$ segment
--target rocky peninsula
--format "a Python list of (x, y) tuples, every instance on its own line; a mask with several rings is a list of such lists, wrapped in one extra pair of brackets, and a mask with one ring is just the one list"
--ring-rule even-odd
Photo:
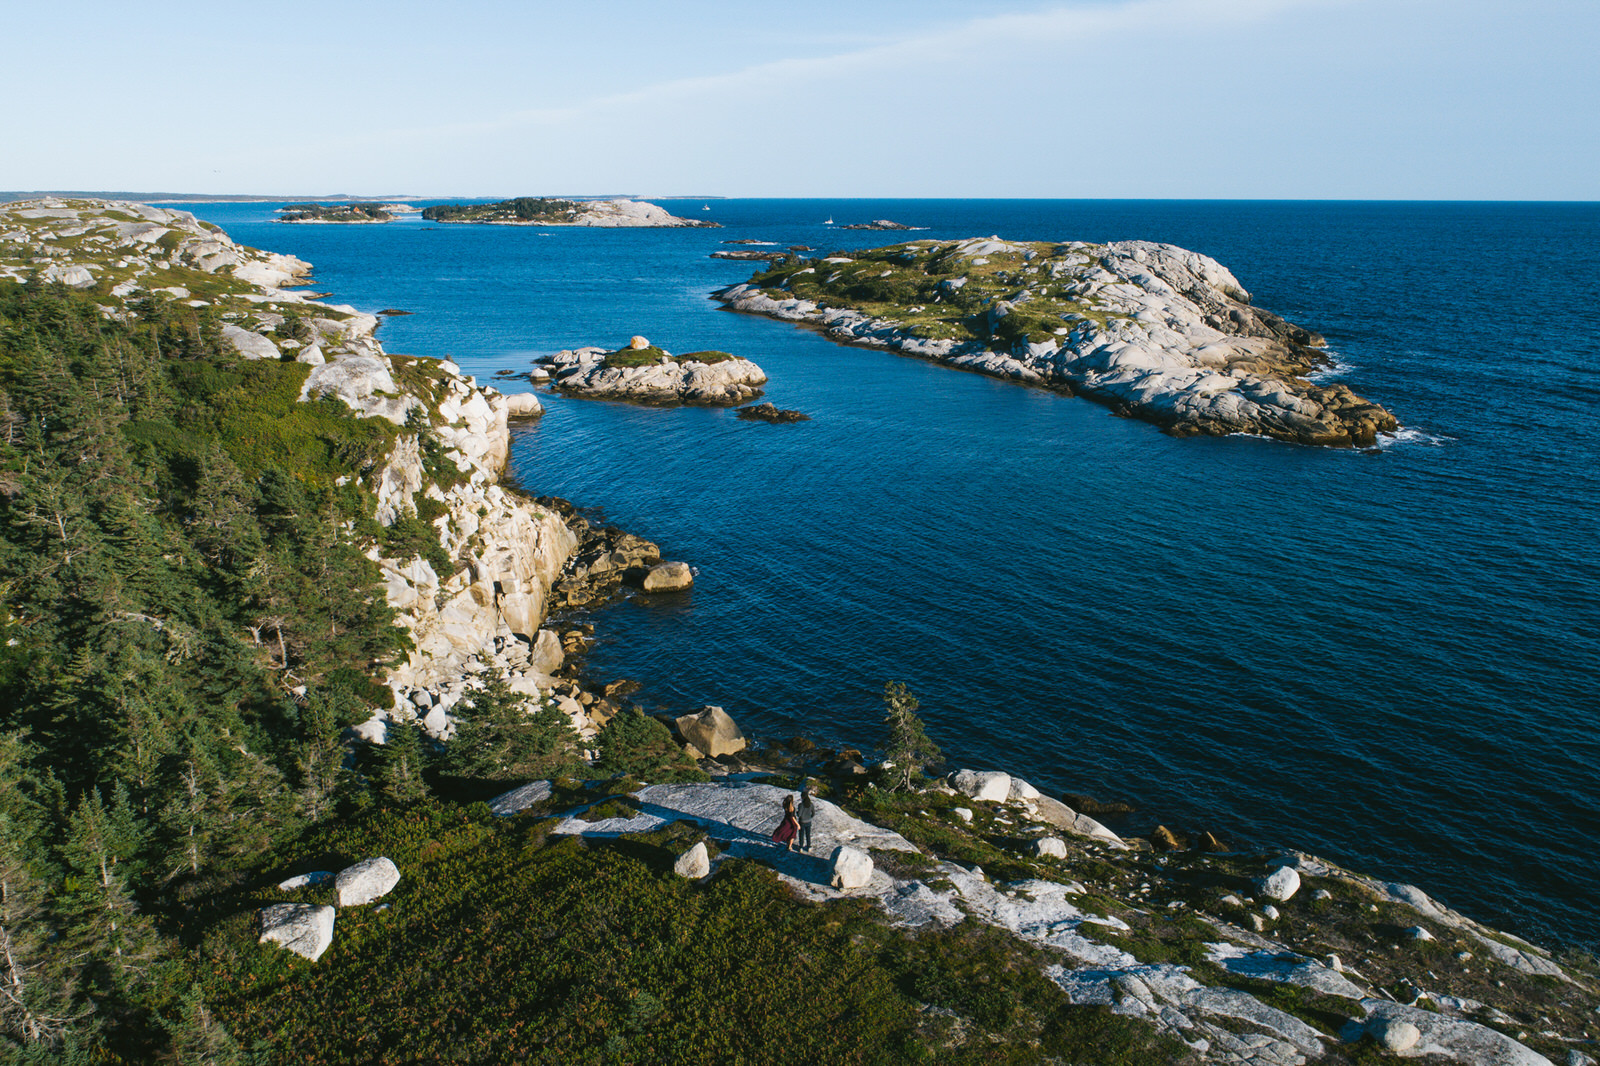
[(523, 197), (494, 203), (436, 205), (423, 209), (422, 216), (425, 220), (444, 223), (474, 223), (478, 224), (622, 228), (721, 228), (719, 223), (674, 216), (656, 204), (629, 199), (583, 200)]
[(644, 337), (634, 336), (627, 347), (614, 351), (595, 346), (559, 352), (542, 363), (553, 376), (552, 388), (568, 395), (653, 405), (679, 405), (734, 406), (758, 397), (768, 378), (758, 365), (725, 352), (703, 351), (676, 356), (652, 344)]
[(419, 209), (411, 205), (390, 203), (382, 204), (352, 202), (331, 204), (313, 203), (295, 204), (277, 210), (280, 215), (278, 222), (300, 224), (374, 224), (394, 221), (397, 215), (418, 213)]
[(920, 241), (818, 258), (790, 258), (714, 295), (734, 310), (815, 325), (839, 342), (887, 348), (976, 372), (1079, 394), (1180, 435), (1255, 434), (1309, 445), (1366, 446), (1399, 426), (1392, 414), (1340, 384), (1316, 379), (1333, 366), (1322, 337), (1258, 307), (1230, 271), (1206, 256), (1169, 245), (1131, 240), (1106, 244), (1005, 241), (993, 236), (952, 242)]

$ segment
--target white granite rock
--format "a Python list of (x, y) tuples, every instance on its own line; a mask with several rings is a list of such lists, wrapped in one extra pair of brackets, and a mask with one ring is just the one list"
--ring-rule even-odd
[(1022, 779), (1014, 777), (1011, 780), (1008, 796), (1008, 800), (1012, 802), (1025, 802), (1037, 800), (1041, 794), (1034, 786)]
[(281, 359), (281, 352), (277, 345), (263, 334), (246, 330), (230, 323), (222, 325), (222, 338), (233, 346), (244, 358), (254, 360), (264, 359), (275, 361)]
[(1301, 878), (1294, 868), (1285, 865), (1273, 871), (1256, 883), (1256, 894), (1279, 901), (1287, 901), (1297, 893), (1301, 886)]
[(709, 856), (705, 841), (697, 843), (678, 858), (674, 865), (674, 872), (685, 878), (695, 880), (708, 876), (711, 869)]
[(285, 892), (319, 884), (333, 877), (332, 873), (328, 871), (312, 871), (291, 877), (279, 883), (277, 887)]
[(834, 889), (847, 890), (863, 887), (870, 882), (874, 866), (873, 861), (869, 855), (853, 847), (839, 845), (833, 852), (830, 859), (832, 873), (830, 884)]
[(282, 903), (270, 905), (260, 912), (261, 933), (260, 943), (273, 942), (314, 962), (331, 946), (336, 910), (331, 906), (315, 906), (302, 904)]
[(395, 864), (386, 857), (376, 857), (361, 861), (339, 872), (335, 879), (338, 903), (342, 907), (368, 904), (385, 896), (398, 884), (401, 876)]
[(1553, 1066), (1550, 1060), (1504, 1034), (1480, 1024), (1385, 1000), (1368, 998), (1360, 1004), (1368, 1016), (1364, 1028), (1357, 1023), (1346, 1034), (1346, 1039), (1352, 1039), (1364, 1031), (1375, 1036), (1380, 1029), (1397, 1040), (1409, 1037), (1409, 1031), (1398, 1027), (1403, 1023), (1416, 1031), (1418, 1037), (1399, 1053), (1404, 1057), (1434, 1056), (1474, 1066)]
[(1033, 843), (1033, 852), (1037, 857), (1045, 858), (1066, 859), (1067, 851), (1064, 841), (1054, 837), (1037, 838)]
[(953, 773), (948, 779), (949, 784), (959, 792), (975, 800), (991, 802), (1004, 802), (1009, 798), (1011, 787), (1011, 778), (1007, 773), (998, 771), (980, 772), (964, 768)]

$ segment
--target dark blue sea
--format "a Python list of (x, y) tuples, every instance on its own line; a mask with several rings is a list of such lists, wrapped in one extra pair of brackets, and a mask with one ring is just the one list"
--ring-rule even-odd
[[(525, 489), (571, 498), (700, 568), (696, 589), (681, 600), (615, 607), (599, 616), (594, 673), (641, 680), (647, 707), (679, 711), (720, 703), (752, 733), (872, 747), (879, 741), (883, 683), (902, 679), (920, 696), (929, 731), (957, 765), (1009, 769), (1048, 791), (1132, 800), (1140, 809), (1123, 828), (1209, 829), (1230, 842), (1297, 847), (1424, 890), (1467, 914), (1543, 942), (1594, 947), (1600, 938), (1600, 774), (1600, 607), (1600, 205), (1470, 203), (666, 200), (673, 212), (720, 221), (724, 230), (599, 230), (430, 225), (414, 219), (385, 226), (278, 226), (267, 204), (195, 205), (240, 241), (312, 260), (318, 289), (365, 310), (406, 309), (379, 333), (390, 352), (451, 357), (482, 380), (563, 348), (645, 337), (673, 351), (719, 348), (756, 360), (771, 376), (767, 399), (813, 417), (800, 425), (745, 424), (721, 409), (660, 410), (550, 397), (544, 419), (517, 432), (512, 467)], [(1201, 251), (1229, 266), (1262, 306), (1326, 335), (1348, 386), (1394, 410), (1405, 430), (1375, 451), (1320, 450), (1249, 438), (1177, 440), (1093, 404), (876, 351), (838, 346), (803, 328), (723, 311), (707, 294), (750, 275), (752, 264), (708, 259), (725, 239), (754, 238), (827, 250), (990, 234), (1019, 239), (1154, 239)], [(822, 223), (886, 218), (928, 228), (912, 235), (842, 231)]]

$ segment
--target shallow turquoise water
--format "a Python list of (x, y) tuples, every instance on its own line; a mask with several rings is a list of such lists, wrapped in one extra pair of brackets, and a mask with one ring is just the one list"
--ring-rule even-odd
[[(544, 352), (642, 334), (673, 351), (720, 348), (757, 360), (772, 378), (766, 398), (814, 418), (789, 427), (743, 423), (716, 409), (652, 410), (552, 397), (545, 418), (518, 432), (512, 467), (526, 487), (586, 504), (700, 568), (696, 590), (677, 602), (608, 611), (590, 665), (603, 676), (639, 678), (647, 705), (674, 710), (718, 702), (754, 732), (874, 745), (884, 681), (903, 679), (921, 696), (929, 730), (959, 765), (1012, 769), (1045, 789), (1133, 799), (1135, 829), (1161, 821), (1242, 841), (1292, 845), (1425, 888), (1450, 905), (1528, 936), (1591, 944), (1600, 939), (1595, 765), (1600, 421), (1600, 206), (1588, 205), (942, 201), (706, 201), (669, 206), (726, 223), (725, 230), (555, 230), (404, 223), (358, 227), (273, 225), (269, 205), (198, 206), (237, 239), (314, 261), (317, 287), (363, 309), (406, 308), (380, 331), (389, 351), (451, 357), (482, 380)], [(1268, 309), (1326, 334), (1351, 388), (1392, 408), (1408, 431), (1376, 453), (1317, 450), (1252, 439), (1176, 440), (1094, 405), (874, 351), (839, 347), (802, 328), (721, 311), (707, 293), (750, 274), (750, 264), (707, 259), (723, 240), (749, 237), (835, 249), (895, 242), (897, 235), (825, 228), (826, 219), (886, 218), (931, 228), (914, 236), (1166, 240), (1218, 257)]]

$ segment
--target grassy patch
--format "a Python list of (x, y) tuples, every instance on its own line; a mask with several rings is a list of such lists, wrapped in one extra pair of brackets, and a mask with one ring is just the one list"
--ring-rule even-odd
[[(1112, 1066), (1178, 1061), (1185, 1049), (1158, 1039), (1148, 1025), (1096, 1008), (1072, 1007), (1039, 972), (1051, 958), (997, 930), (976, 924), (913, 935), (887, 927), (873, 906), (856, 900), (818, 906), (798, 903), (768, 869), (731, 860), (706, 885), (691, 884), (663, 867), (677, 839), (671, 827), (644, 838), (602, 843), (548, 837), (549, 821), (476, 818), (463, 811), (427, 809), (383, 814), (305, 837), (293, 860), (329, 868), (372, 854), (387, 854), (401, 868), (402, 880), (385, 904), (340, 910), (333, 947), (315, 965), (254, 939), (250, 912), (283, 896), (274, 889), (235, 892), (203, 920), (193, 970), (217, 1016), (243, 1045), (269, 1049), (273, 1059), (311, 1064), (420, 1062), (973, 1063), (1091, 1062)], [(298, 893), (308, 902), (325, 902), (327, 885)], [(638, 851), (645, 843), (665, 852), (658, 863)]]

